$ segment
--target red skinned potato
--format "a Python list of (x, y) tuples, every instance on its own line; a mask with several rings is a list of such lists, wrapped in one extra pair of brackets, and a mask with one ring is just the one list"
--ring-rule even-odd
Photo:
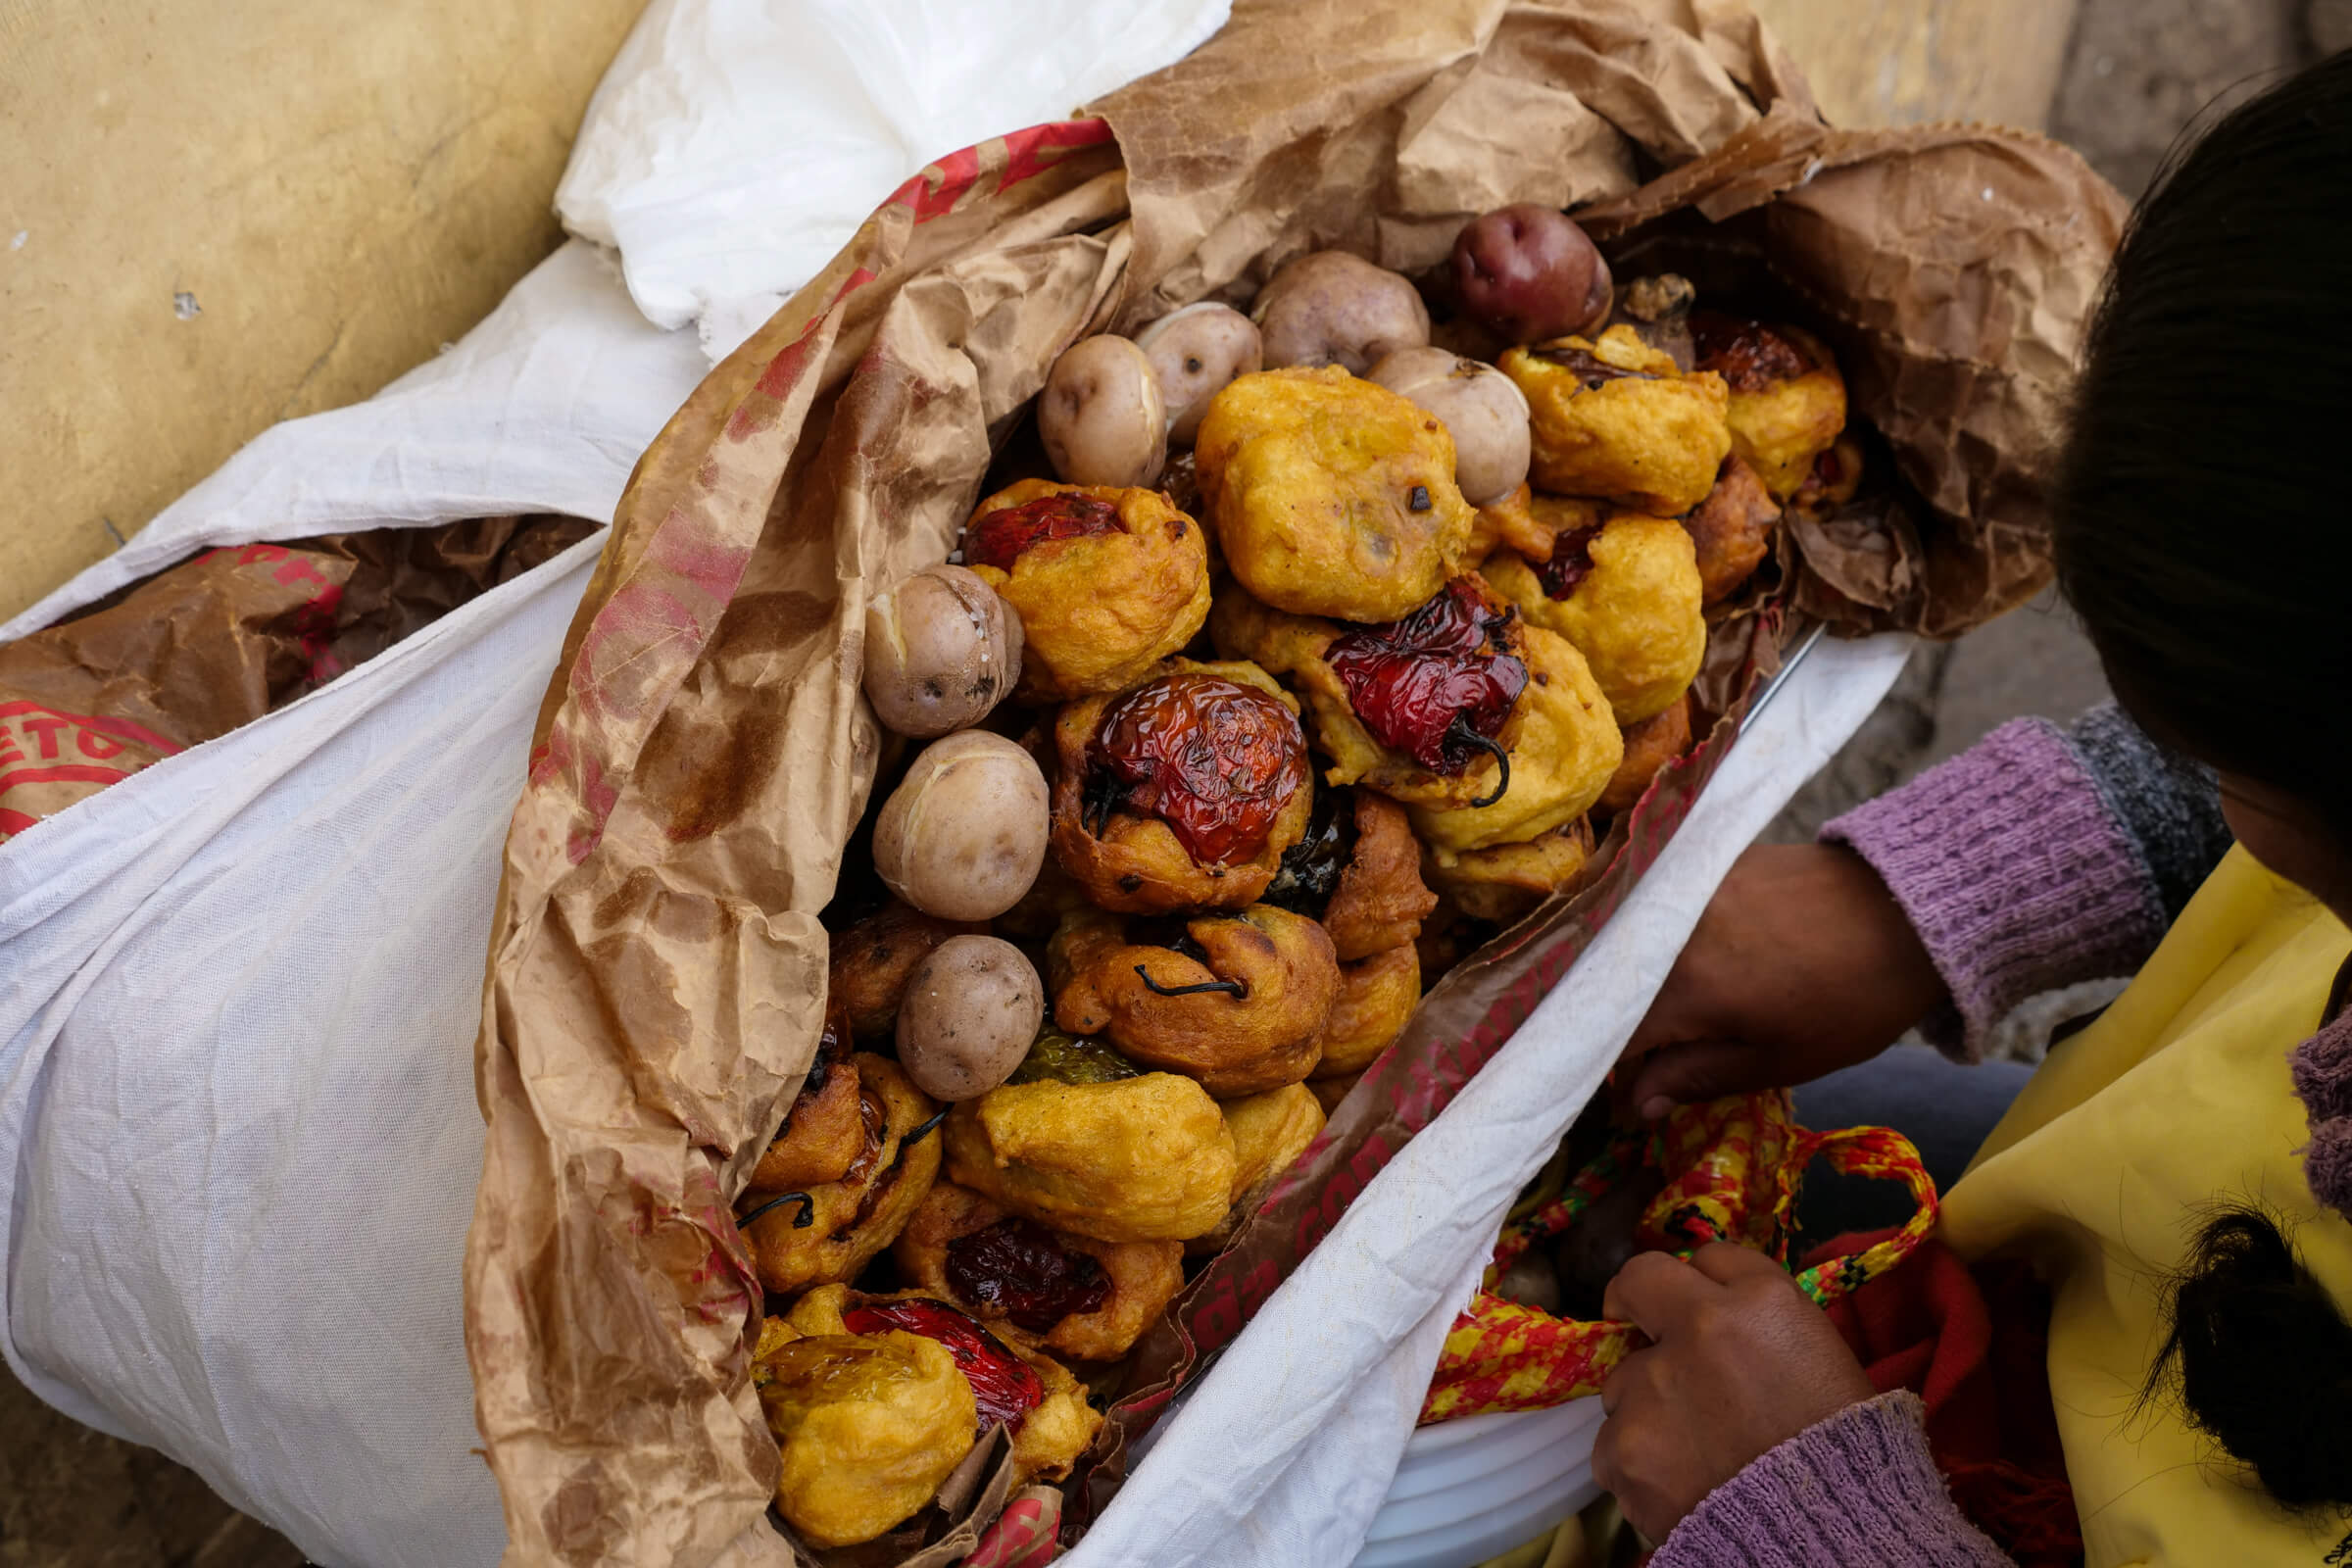
[(1126, 338), (1103, 334), (1079, 340), (1057, 359), (1036, 403), (1039, 433), (1055, 471), (1065, 483), (1121, 487), (1150, 487), (1165, 466), (1168, 420), (1159, 381), (1143, 350)]
[(1495, 210), (1470, 222), (1457, 237), (1451, 259), (1455, 284), (1466, 312), (1513, 343), (1522, 345), (1584, 332), (1598, 325), (1610, 313), (1614, 291), (1608, 266), (1582, 228), (1557, 210), (1535, 204), (1519, 204)]
[(1320, 251), (1301, 256), (1279, 270), (1255, 298), (1250, 316), (1261, 331), (1265, 368), (1340, 366), (1355, 376), (1363, 376), (1373, 364), (1396, 350), (1428, 344), (1431, 328), (1428, 311), (1414, 286), (1402, 276), (1344, 251)]
[(1168, 440), (1181, 448), (1192, 445), (1202, 416), (1216, 393), (1240, 375), (1257, 372), (1262, 367), (1262, 340), (1258, 325), (1231, 307), (1209, 301), (1182, 308), (1146, 327), (1135, 339), (1153, 368), (1168, 416)]
[(893, 732), (921, 740), (976, 724), (1013, 686), (1019, 675), (1023, 624), (988, 583), (960, 565), (943, 564), (923, 568), (867, 608), (862, 687), (880, 721)]
[(1489, 506), (1509, 496), (1527, 479), (1531, 457), (1530, 410), (1524, 393), (1495, 368), (1432, 346), (1392, 352), (1373, 367), (1367, 378), (1402, 395), (1444, 421), (1456, 446), (1455, 484), (1473, 506)]

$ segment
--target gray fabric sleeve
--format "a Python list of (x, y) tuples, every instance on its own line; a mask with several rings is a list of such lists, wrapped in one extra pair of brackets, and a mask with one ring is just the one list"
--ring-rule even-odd
[(2164, 751), (2113, 703), (2094, 708), (2067, 728), (2066, 734), (2113, 815), (2138, 849), (2168, 921), (2177, 916), (2232, 844), (2234, 838), (2222, 814), (2217, 777), (2213, 770)]

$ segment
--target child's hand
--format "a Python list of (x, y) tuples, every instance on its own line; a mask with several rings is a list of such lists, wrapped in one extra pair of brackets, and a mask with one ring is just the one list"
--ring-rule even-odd
[(1801, 1083), (1876, 1055), (1943, 1000), (1947, 990), (1901, 908), (1867, 862), (1847, 850), (1825, 846), (1752, 847), (1740, 858), (1718, 890), (1621, 1060), (1621, 1073), (1637, 1064), (1625, 1101), (1645, 1117), (1663, 1116), (1673, 1105), (1749, 1090)]
[(1656, 1343), (1628, 1356), (1606, 1379), (1600, 1395), (1606, 1416), (1592, 1450), (1592, 1473), (1645, 1538), (1659, 1544), (1706, 1495), (1779, 1444), (1877, 1391), (1829, 1319), (1768, 1256), (1720, 1242), (1700, 1249), (1688, 1264), (1665, 1252), (1638, 1253), (1607, 1287), (1604, 1315), (1636, 1324)]

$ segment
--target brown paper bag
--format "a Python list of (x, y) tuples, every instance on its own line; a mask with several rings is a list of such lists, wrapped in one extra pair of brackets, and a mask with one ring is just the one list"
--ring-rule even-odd
[(394, 529), (218, 548), (145, 579), (61, 622), (0, 647), (0, 842), (163, 759), (259, 718), (360, 663), (482, 592), (551, 559), (595, 530), (588, 521), (559, 516), (501, 516), (414, 529)]
[[(949, 551), (1000, 443), (1064, 345), (1206, 296), (1240, 300), (1294, 254), (1339, 244), (1409, 271), (1437, 263), (1467, 217), (1512, 199), (1579, 206), (1630, 265), (1644, 247), (1778, 289), (1826, 329), (1907, 489), (1802, 541), (1794, 602), (1851, 623), (1953, 632), (2021, 600), (2043, 580), (2044, 442), (2123, 205), (2069, 152), (2034, 137), (1973, 127), (1844, 134), (1821, 125), (1801, 79), (1755, 19), (1726, 0), (1241, 0), (1227, 28), (1184, 63), (1112, 95), (1094, 119), (1033, 128), (941, 160), (886, 202), (836, 261), (700, 386), (640, 462), (547, 699), (507, 852), (476, 1062), (489, 1140), (466, 1260), (467, 1341), (487, 1456), (502, 1485), (514, 1563), (789, 1563), (800, 1556), (765, 1516), (777, 1459), (750, 1387), (747, 1341), (761, 1296), (728, 1204), (788, 1107), (817, 1038), (826, 946), (817, 920), (871, 785), (880, 737), (858, 692), (863, 611), (872, 595)], [(1525, 922), (1451, 973), (1227, 1254), (1200, 1276), (1140, 1351), (1099, 1455), (1106, 1489), (1120, 1446), (1524, 1016), (1647, 866), (1731, 740), (1744, 692), (1775, 658), (1779, 605), (1720, 629), (1714, 674), (1729, 713), (1615, 833), (1594, 885)], [(923, 1563), (956, 1561), (985, 1523), (987, 1495), (959, 1521), (934, 1512)]]

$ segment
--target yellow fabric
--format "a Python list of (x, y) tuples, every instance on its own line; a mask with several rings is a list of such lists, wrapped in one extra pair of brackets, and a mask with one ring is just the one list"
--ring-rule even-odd
[(2280, 1509), (2162, 1400), (2136, 1402), (2162, 1336), (2161, 1288), (2216, 1201), (2257, 1201), (2280, 1215), (2308, 1264), (2339, 1303), (2352, 1304), (2352, 1225), (2313, 1198), (2298, 1160), (2309, 1134), (2287, 1070), (2290, 1051), (2317, 1029), (2352, 935), (2321, 906), (2234, 849), (2200, 891), (2133, 984), (2094, 1025), (2055, 1049), (1943, 1202), (1942, 1236), (1971, 1262), (1995, 1252), (2029, 1260), (2053, 1291), (2049, 1366), (2053, 1401), (2091, 1565), (2319, 1564), (2345, 1538), (2352, 1519), (2301, 1519)]

